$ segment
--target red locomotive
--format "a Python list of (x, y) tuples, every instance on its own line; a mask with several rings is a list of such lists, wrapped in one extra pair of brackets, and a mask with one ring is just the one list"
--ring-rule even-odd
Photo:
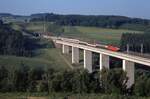
[(112, 51), (117, 52), (121, 49), (120, 48), (110, 45), (106, 46), (105, 47), (105, 48)]

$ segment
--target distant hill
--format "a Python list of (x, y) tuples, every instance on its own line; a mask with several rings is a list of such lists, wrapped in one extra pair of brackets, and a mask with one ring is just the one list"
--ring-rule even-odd
[(18, 22), (29, 22), (30, 18), (30, 16), (27, 16), (15, 15), (7, 13), (0, 13), (0, 20), (1, 20), (5, 23)]
[(41, 14), (39, 13), (40, 14), (35, 14), (31, 15), (32, 17), (31, 21), (42, 21), (47, 20), (45, 21), (53, 22), (60, 25), (67, 26), (89, 26), (105, 28), (120, 28), (124, 29), (137, 30), (144, 31), (150, 28), (150, 20), (146, 19), (136, 18), (132, 18), (124, 16), (115, 16), (109, 15), (111, 16), (107, 15), (64, 15), (49, 13), (50, 14), (46, 13)]
[(0, 18), (5, 22), (26, 22), (33, 21), (31, 22), (44, 21), (52, 22), (54, 23), (65, 26), (89, 26), (105, 28), (118, 28), (125, 29), (136, 30), (145, 31), (150, 29), (150, 19), (134, 18), (123, 16), (105, 15), (65, 15), (50, 13), (40, 13), (34, 14), (27, 16), (14, 15), (7, 13), (0, 13)]
[(0, 13), (0, 17), (4, 17), (13, 16), (12, 14), (8, 13)]

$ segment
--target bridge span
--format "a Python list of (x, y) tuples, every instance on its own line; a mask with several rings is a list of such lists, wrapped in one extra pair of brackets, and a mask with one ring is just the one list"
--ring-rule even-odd
[(92, 52), (99, 53), (100, 61), (99, 59), (100, 69), (101, 71), (104, 67), (105, 68), (109, 69), (110, 65), (109, 67), (109, 58), (110, 56), (115, 57), (121, 59), (122, 59), (123, 66), (122, 67), (123, 69), (127, 74), (128, 79), (127, 86), (130, 87), (134, 84), (135, 81), (134, 76), (135, 67), (134, 65), (135, 63), (142, 64), (148, 66), (150, 66), (150, 59), (148, 58), (141, 57), (133, 55), (123, 53), (119, 52), (115, 52), (108, 50), (100, 48), (98, 48), (82, 44), (79, 42), (83, 42), (84, 41), (74, 40), (69, 41), (71, 40), (66, 38), (49, 37), (48, 37), (44, 37), (46, 38), (50, 38), (54, 40), (53, 41), (57, 44), (63, 45), (62, 46), (62, 51), (64, 54), (68, 54), (69, 52), (69, 47), (72, 47), (72, 62), (73, 64), (78, 63), (79, 63), (79, 49), (83, 49), (84, 51), (84, 68), (88, 70), (90, 72), (92, 72)]

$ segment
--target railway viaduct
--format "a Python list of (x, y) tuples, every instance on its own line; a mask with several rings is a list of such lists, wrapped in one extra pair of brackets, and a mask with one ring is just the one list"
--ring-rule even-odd
[(119, 52), (115, 52), (108, 50), (100, 48), (98, 48), (82, 44), (74, 42), (70, 42), (69, 39), (65, 38), (65, 40), (61, 39), (57, 39), (56, 37), (52, 37), (53, 41), (57, 44), (63, 45), (62, 46), (62, 51), (64, 54), (68, 54), (69, 52), (69, 47), (72, 47), (72, 63), (74, 64), (79, 63), (79, 49), (83, 49), (84, 51), (84, 68), (88, 70), (90, 72), (92, 72), (92, 52), (95, 52), (99, 54), (100, 60), (99, 58), (100, 69), (101, 71), (104, 67), (105, 68), (109, 69), (110, 68), (109, 63), (109, 58), (110, 56), (115, 57), (121, 59), (122, 59), (122, 68), (127, 74), (128, 79), (127, 86), (128, 88), (132, 86), (133, 85), (135, 81), (134, 76), (135, 67), (135, 63), (142, 64), (148, 66), (150, 66), (150, 60), (149, 58), (145, 58), (137, 56), (126, 54)]

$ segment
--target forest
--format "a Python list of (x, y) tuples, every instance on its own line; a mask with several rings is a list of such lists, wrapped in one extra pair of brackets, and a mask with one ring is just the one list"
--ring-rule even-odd
[(1, 22), (0, 20), (0, 54), (3, 55), (9, 55), (24, 56), (29, 56), (29, 57), (33, 56), (34, 53), (33, 50), (36, 49), (37, 45), (37, 43), (36, 45), (37, 40), (30, 37), (24, 35), (20, 32), (13, 29), (7, 24), (3, 24), (2, 20)]
[(112, 69), (110, 70), (104, 69), (100, 72), (96, 72), (90, 73), (86, 70), (79, 69), (69, 70), (56, 70), (50, 67), (45, 68), (41, 67), (37, 67), (35, 68), (27, 66), (22, 63), (18, 69), (14, 68), (14, 69), (10, 71), (9, 69), (4, 66), (0, 66), (0, 92), (27, 92), (31, 93), (36, 92), (47, 92), (47, 94), (58, 93), (66, 93), (70, 92), (76, 94), (83, 94), (92, 93), (99, 94), (97, 93), (106, 94), (114, 94), (128, 96), (150, 96), (150, 88), (149, 90), (150, 85), (150, 81), (149, 77), (150, 75), (148, 72), (147, 74), (143, 72), (137, 72), (136, 75), (138, 75), (136, 79), (135, 85), (133, 85), (131, 89), (127, 88), (126, 84), (128, 80), (128, 79), (125, 72), (120, 69)]
[(32, 22), (39, 21), (45, 21), (52, 22), (56, 23), (60, 25), (75, 26), (89, 26), (105, 28), (120, 28), (124, 29), (137, 30), (144, 31), (150, 28), (150, 20), (137, 18), (133, 18), (122, 16), (113, 16), (109, 15), (111, 16), (101, 15), (62, 15), (50, 13), (45, 13), (47, 14), (35, 14), (31, 15), (31, 20)]
[(150, 53), (150, 33), (139, 34), (131, 33), (125, 33), (122, 35), (121, 42), (121, 49), (122, 51), (126, 51), (127, 47), (128, 44), (130, 51), (138, 52), (141, 53), (141, 46), (143, 50), (142, 49), (142, 53)]

